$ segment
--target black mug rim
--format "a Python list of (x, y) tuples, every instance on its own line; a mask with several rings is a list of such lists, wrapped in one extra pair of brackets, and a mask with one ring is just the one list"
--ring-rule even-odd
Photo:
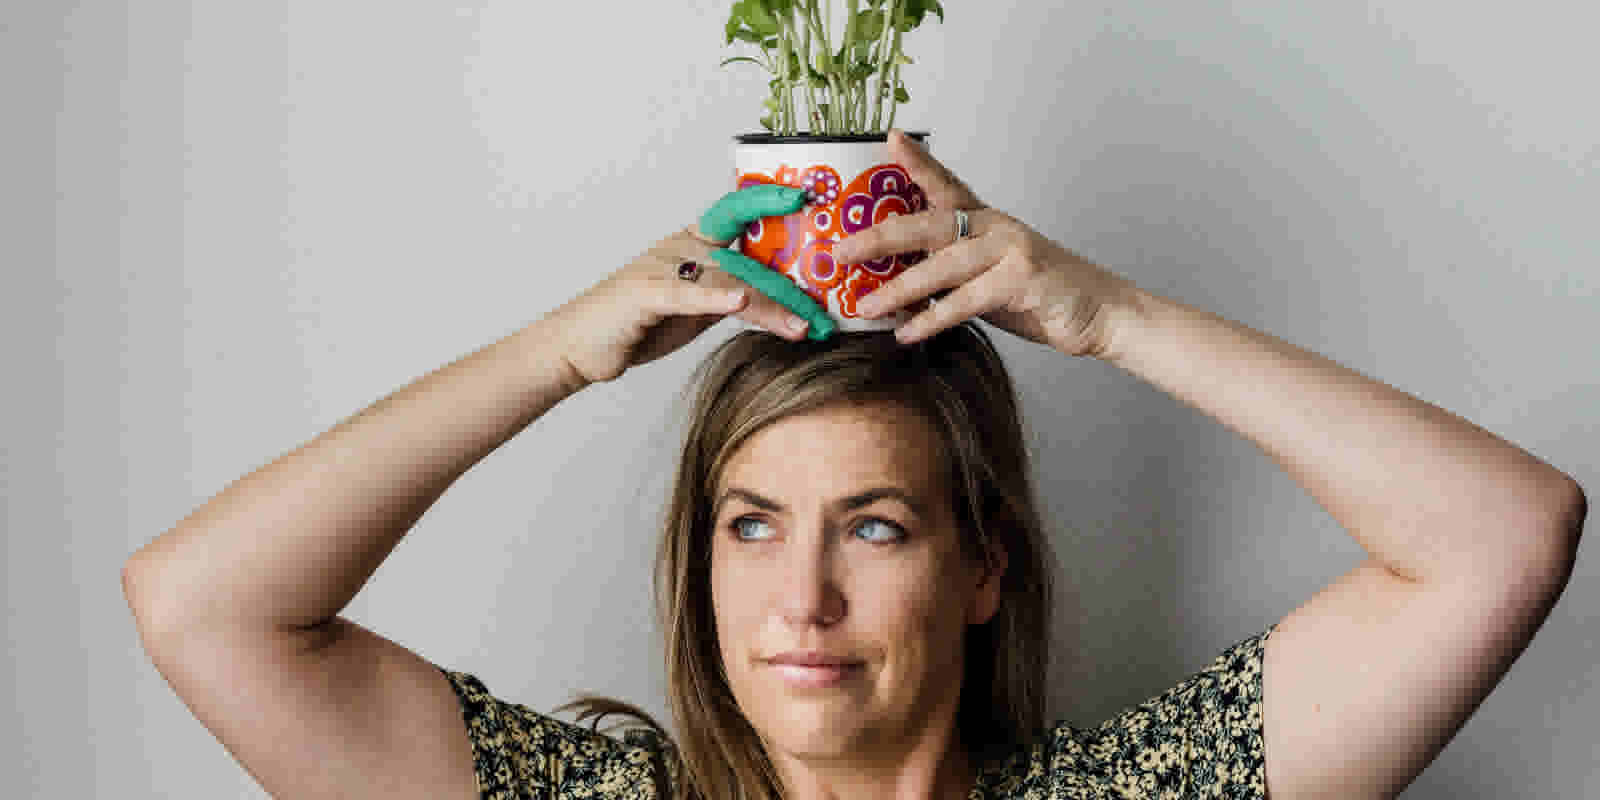
[[(740, 145), (850, 143), (887, 142), (887, 133), (877, 133), (830, 135), (813, 135), (809, 134), (781, 135), (769, 133), (759, 133), (739, 134), (734, 137), (736, 142)], [(921, 142), (931, 134), (926, 131), (903, 131), (909, 138)]]

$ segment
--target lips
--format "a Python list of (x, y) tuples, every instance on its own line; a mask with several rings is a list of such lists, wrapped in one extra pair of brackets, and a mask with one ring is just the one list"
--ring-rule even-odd
[(788, 665), (806, 667), (846, 667), (859, 665), (865, 663), (860, 659), (814, 651), (792, 651), (767, 659), (768, 663), (776, 665)]
[(797, 690), (835, 689), (851, 685), (865, 672), (863, 661), (822, 654), (806, 654), (797, 653), (783, 655), (765, 662), (787, 686)]

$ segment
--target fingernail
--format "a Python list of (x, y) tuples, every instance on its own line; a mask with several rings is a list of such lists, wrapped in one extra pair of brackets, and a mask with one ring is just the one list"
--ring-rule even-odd
[(796, 316), (789, 319), (788, 324), (789, 329), (797, 333), (805, 330), (808, 324), (809, 324), (807, 320)]

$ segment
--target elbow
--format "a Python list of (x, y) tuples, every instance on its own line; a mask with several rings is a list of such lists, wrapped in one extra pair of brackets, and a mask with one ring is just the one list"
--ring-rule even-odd
[(136, 626), (142, 634), (156, 629), (158, 625), (155, 597), (158, 591), (159, 582), (153, 568), (146, 563), (147, 557), (136, 554), (124, 564), (121, 573), (121, 579), (124, 597), (133, 617)]
[(1577, 550), (1584, 526), (1587, 512), (1587, 500), (1586, 495), (1581, 486), (1569, 477), (1568, 479), (1571, 495), (1566, 519), (1569, 538), (1568, 544), (1572, 560), (1575, 560)]
[(1564, 543), (1570, 555), (1575, 555), (1585, 522), (1587, 511), (1587, 498), (1582, 486), (1569, 476), (1564, 476), (1558, 496), (1559, 528), (1564, 535)]
[(1581, 485), (1563, 473), (1552, 494), (1553, 500), (1545, 507), (1549, 515), (1541, 527), (1541, 533), (1546, 535), (1551, 543), (1548, 559), (1543, 562), (1546, 577), (1552, 581), (1555, 590), (1558, 594), (1565, 586), (1573, 572), (1587, 513), (1587, 497)]
[(146, 601), (143, 595), (145, 591), (145, 580), (137, 566), (137, 555), (125, 562), (121, 571), (121, 580), (124, 597), (137, 625), (143, 630), (146, 621), (145, 616)]

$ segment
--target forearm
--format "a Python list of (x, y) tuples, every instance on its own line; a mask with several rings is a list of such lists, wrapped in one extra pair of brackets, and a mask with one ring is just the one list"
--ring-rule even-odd
[(1140, 289), (1117, 323), (1112, 351), (1104, 359), (1158, 387), (1256, 444), (1300, 485), (1374, 557), (1395, 572), (1417, 581), (1469, 574), (1480, 575), (1524, 563), (1541, 565), (1563, 556), (1577, 532), (1573, 521), (1583, 494), (1567, 475), (1522, 449), (1453, 414), (1277, 338), (1178, 301)]
[(463, 472), (584, 384), (562, 357), (545, 328), (548, 317), (422, 377), (238, 481), (133, 555), (125, 571), (125, 584), (142, 629), (168, 631), (208, 625), (306, 627), (334, 618), (349, 602), (415, 522)]

